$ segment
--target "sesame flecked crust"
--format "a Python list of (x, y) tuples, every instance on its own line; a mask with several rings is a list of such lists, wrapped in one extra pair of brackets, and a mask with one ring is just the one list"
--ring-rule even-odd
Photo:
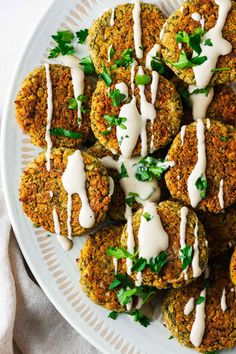
[[(134, 5), (132, 4), (127, 4), (123, 5), (120, 5), (115, 8), (114, 26), (110, 26), (110, 20), (112, 11), (111, 9), (107, 11), (100, 17), (94, 21), (92, 26), (89, 30), (89, 42), (90, 52), (97, 72), (100, 73), (103, 65), (107, 66), (111, 66), (115, 60), (120, 59), (123, 52), (129, 48), (134, 48), (133, 29), (133, 17), (132, 12)], [(141, 4), (141, 15), (142, 37), (142, 45), (144, 49), (144, 54), (142, 59), (138, 60), (138, 64), (143, 65), (145, 64), (146, 54), (152, 49), (155, 44), (160, 44), (159, 34), (165, 21), (165, 17), (155, 5), (149, 4)], [(115, 52), (109, 64), (108, 62), (108, 50), (111, 44)], [(134, 54), (134, 58), (137, 59)]]
[[(51, 129), (57, 127), (82, 134), (81, 138), (77, 139), (65, 137), (58, 137), (51, 135), (51, 139), (54, 147), (76, 147), (81, 143), (89, 139), (92, 134), (90, 120), (90, 111), (92, 93), (95, 87), (94, 81), (85, 75), (85, 86), (84, 95), (88, 95), (88, 101), (85, 106), (89, 108), (88, 113), (82, 113), (82, 123), (80, 128), (78, 124), (78, 116), (77, 109), (72, 110), (68, 108), (69, 101), (74, 95), (71, 73), (71, 69), (62, 65), (50, 64), (50, 75), (52, 86), (52, 92), (53, 110), (51, 124)], [(44, 148), (46, 145), (45, 137), (47, 121), (47, 88), (45, 67), (41, 66), (29, 74), (25, 80), (15, 100), (16, 114), (17, 121), (23, 132), (29, 134), (31, 138), (31, 142), (36, 145)]]
[[(205, 130), (205, 140), (207, 164), (206, 169), (207, 189), (206, 194), (206, 198), (199, 203), (198, 208), (203, 211), (207, 211), (217, 213), (221, 211), (218, 197), (220, 180), (224, 179), (224, 204), (226, 208), (236, 202), (236, 191), (235, 187), (236, 169), (236, 131), (232, 126), (223, 124), (217, 121), (212, 121), (208, 130), (206, 120), (204, 120)], [(190, 201), (188, 194), (187, 185), (188, 178), (198, 160), (197, 146), (196, 123), (192, 123), (186, 127), (183, 146), (181, 146), (181, 141), (180, 134), (177, 135), (171, 146), (166, 159), (170, 161), (175, 161), (175, 166), (171, 168), (165, 175), (166, 184), (172, 196), (173, 197), (189, 205)], [(227, 141), (222, 141), (221, 137), (225, 137)]]
[[(175, 35), (180, 31), (185, 31), (189, 34), (192, 34), (201, 24), (190, 17), (195, 12), (205, 17), (205, 30), (207, 31), (214, 27), (218, 16), (218, 6), (214, 0), (191, 0), (183, 3), (183, 13), (179, 9), (169, 17), (164, 28), (164, 34), (162, 42), (163, 47), (162, 54), (168, 66), (182, 79), (187, 83), (192, 85), (196, 84), (192, 68), (179, 70), (170, 64), (178, 61), (180, 51), (176, 42)], [(236, 76), (236, 43), (235, 39), (236, 33), (236, 3), (232, 1), (232, 6), (223, 29), (223, 37), (232, 44), (232, 49), (231, 53), (225, 56), (220, 56), (217, 63), (217, 68), (224, 68), (226, 67), (232, 69), (229, 71), (223, 71), (214, 73), (210, 82), (211, 85), (220, 84), (234, 81)], [(192, 55), (192, 48), (187, 47), (184, 43), (183, 48), (187, 54)]]
[[(61, 178), (67, 164), (67, 160), (69, 155), (73, 154), (75, 150), (63, 148), (52, 149), (51, 158), (51, 170), (49, 173), (46, 169), (45, 153), (44, 152), (37, 156), (35, 160), (28, 165), (22, 174), (20, 188), (20, 199), (24, 211), (34, 224), (44, 227), (47, 231), (54, 232), (53, 211), (54, 206), (57, 212), (60, 224), (61, 235), (68, 236), (67, 225), (67, 193), (64, 189)], [(106, 170), (98, 160), (86, 153), (82, 153), (86, 175), (86, 189), (89, 203), (95, 215), (95, 222), (94, 227), (104, 220), (107, 212), (110, 200), (109, 191), (109, 179)], [(78, 220), (81, 207), (81, 202), (78, 194), (72, 195), (72, 203), (71, 224), (73, 236), (80, 236), (89, 230), (81, 227)], [(50, 190), (53, 194), (52, 200), (50, 197)]]

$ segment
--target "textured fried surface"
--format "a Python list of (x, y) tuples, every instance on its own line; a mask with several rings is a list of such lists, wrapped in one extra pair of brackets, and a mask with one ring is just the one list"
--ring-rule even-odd
[(231, 258), (230, 265), (230, 275), (232, 283), (236, 286), (236, 247), (234, 251), (234, 252)]
[[(197, 207), (201, 210), (216, 213), (221, 211), (218, 197), (220, 180), (223, 179), (224, 183), (223, 189), (224, 193), (224, 204), (226, 208), (233, 204), (236, 200), (236, 191), (235, 187), (236, 177), (236, 133), (233, 127), (221, 123), (217, 121), (212, 121), (209, 129), (206, 128), (206, 121), (204, 121), (205, 125), (205, 140), (207, 164), (206, 171), (207, 185), (206, 198), (201, 201)], [(184, 139), (184, 144), (181, 146), (180, 134), (178, 134), (172, 144), (167, 156), (167, 159), (176, 163), (165, 175), (166, 183), (171, 194), (174, 198), (178, 199), (187, 204), (190, 204), (187, 188), (187, 181), (189, 176), (198, 160), (197, 144), (196, 127), (196, 123), (192, 123), (186, 127)], [(222, 141), (221, 137), (225, 137), (228, 141)]]
[[(60, 65), (50, 64), (50, 75), (52, 86), (52, 93), (53, 111), (52, 115), (51, 128), (59, 127), (74, 132), (79, 132), (83, 135), (80, 139), (76, 139), (65, 137), (50, 136), (54, 147), (74, 147), (88, 139), (91, 135), (90, 114), (90, 109), (88, 113), (82, 113), (82, 123), (80, 129), (78, 125), (78, 113), (77, 109), (74, 110), (68, 109), (69, 100), (74, 97), (74, 94), (70, 68)], [(24, 133), (30, 134), (31, 142), (37, 146), (46, 147), (45, 137), (47, 121), (47, 87), (45, 66), (41, 66), (33, 71), (25, 80), (16, 98), (15, 104), (16, 106), (16, 115), (17, 121)], [(85, 76), (85, 86), (84, 95), (88, 95), (88, 101), (85, 106), (90, 108), (92, 93), (95, 87), (93, 80)]]
[[(60, 224), (61, 234), (67, 236), (67, 193), (63, 187), (61, 178), (67, 164), (67, 160), (69, 155), (73, 154), (75, 150), (63, 148), (52, 149), (51, 158), (51, 170), (49, 173), (46, 169), (45, 153), (41, 153), (36, 159), (27, 166), (22, 175), (20, 189), (20, 199), (23, 209), (26, 214), (36, 225), (44, 227), (47, 231), (54, 232), (53, 211), (54, 206), (57, 212)], [(86, 153), (82, 153), (86, 175), (86, 190), (90, 206), (95, 214), (95, 226), (99, 223), (104, 220), (110, 200), (109, 193), (109, 179), (106, 170), (98, 160)], [(81, 202), (78, 194), (72, 195), (72, 203), (71, 224), (73, 236), (80, 236), (88, 230), (81, 227), (78, 220), (81, 207)], [(53, 191), (53, 197), (50, 199), (50, 191)]]

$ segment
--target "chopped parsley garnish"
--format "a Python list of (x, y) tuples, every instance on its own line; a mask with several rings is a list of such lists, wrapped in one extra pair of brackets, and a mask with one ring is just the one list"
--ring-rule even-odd
[(205, 94), (206, 97), (208, 97), (211, 87), (212, 86), (208, 86), (204, 88), (197, 88), (190, 93), (190, 95), (195, 94)]
[(114, 56), (115, 52), (114, 48), (112, 47), (110, 47), (109, 52), (109, 57), (112, 58)]
[(193, 250), (192, 246), (186, 245), (184, 248), (180, 249), (180, 253), (181, 253), (179, 257), (181, 259), (182, 263), (182, 270), (186, 269), (191, 263), (192, 262), (192, 258)]
[(63, 31), (58, 31), (56, 35), (52, 35), (52, 37), (57, 44), (57, 45), (55, 48), (51, 49), (49, 54), (48, 58), (55, 58), (60, 54), (64, 55), (62, 56), (74, 54), (75, 50), (72, 44), (71, 43), (74, 38), (74, 34), (71, 32), (67, 30)]
[(117, 295), (118, 301), (124, 306), (131, 302), (132, 298), (134, 295), (138, 297), (142, 298), (144, 303), (155, 293), (155, 291), (153, 287), (143, 286), (137, 286), (137, 287), (130, 289), (120, 289), (120, 290)]
[[(76, 98), (71, 98), (68, 105), (68, 109), (75, 110), (73, 109), (78, 109), (78, 101), (82, 102), (83, 103), (87, 102), (88, 98), (88, 96), (84, 95), (80, 95)], [(80, 109), (82, 113), (86, 113), (90, 110), (88, 108), (83, 105), (81, 105)]]
[(205, 297), (203, 296), (199, 296), (197, 300), (196, 301), (196, 305), (199, 305), (205, 301)]
[(212, 42), (210, 38), (209, 38), (205, 40), (204, 45), (207, 46), (213, 46)]
[(114, 320), (116, 320), (118, 316), (118, 312), (114, 311), (110, 312), (111, 313), (107, 316), (110, 318)]
[(221, 68), (215, 68), (210, 71), (212, 72), (216, 72), (225, 71), (229, 71), (232, 69), (228, 67), (223, 67)]
[(189, 98), (190, 96), (189, 91), (184, 89), (184, 88), (181, 87), (177, 89), (179, 94), (180, 94), (183, 104), (186, 107), (191, 107), (191, 103)]
[(99, 79), (100, 77), (105, 83), (107, 87), (110, 87), (112, 83), (112, 78), (110, 74), (110, 70), (108, 69), (103, 65), (103, 72), (99, 75)]
[(207, 59), (207, 57), (205, 56), (197, 56), (190, 59), (188, 59), (186, 54), (185, 51), (182, 50), (180, 53), (178, 62), (172, 63), (171, 64), (177, 68), (180, 69), (190, 68), (195, 66), (203, 64)]
[(140, 272), (144, 270), (147, 264), (147, 260), (144, 258), (140, 257), (135, 263), (132, 267), (131, 270), (133, 272), (135, 271)]
[(164, 251), (159, 254), (159, 255), (155, 257), (150, 259), (149, 264), (151, 271), (152, 271), (158, 274), (167, 262), (167, 253)]
[(130, 253), (123, 247), (118, 248), (110, 246), (106, 251), (107, 255), (113, 257), (117, 259), (126, 258), (135, 259), (136, 255), (137, 254), (132, 254)]
[(136, 85), (144, 85), (148, 84), (151, 80), (151, 76), (147, 74), (142, 74), (144, 75), (136, 75), (135, 81), (136, 83)]
[(126, 275), (124, 274), (116, 273), (113, 282), (110, 284), (109, 289), (110, 291), (118, 286), (129, 287), (130, 289), (133, 285), (133, 284), (132, 280)]
[(119, 89), (115, 89), (114, 91), (110, 91), (109, 96), (110, 97), (112, 98), (112, 106), (117, 107), (126, 99), (126, 95), (122, 93), (121, 93)]
[(147, 212), (144, 212), (142, 216), (147, 220), (145, 221), (150, 221), (152, 218), (151, 214)]
[(189, 35), (189, 34), (184, 31), (181, 31), (176, 34), (176, 42), (179, 43), (185, 43), (197, 53), (198, 55), (201, 54), (202, 50), (200, 45), (202, 40), (202, 38), (205, 33), (205, 31), (201, 28), (197, 28), (194, 33)]
[(81, 30), (77, 32), (76, 31), (76, 36), (78, 40), (78, 44), (84, 44), (88, 35), (88, 29), (85, 29)]
[(66, 130), (62, 128), (55, 128), (50, 130), (50, 134), (58, 137), (62, 137), (62, 136), (71, 138), (80, 139), (82, 135), (82, 133), (79, 133)]
[(80, 64), (82, 67), (83, 71), (87, 74), (91, 75), (95, 73), (95, 70), (93, 62), (90, 56), (86, 57), (81, 59)]
[(151, 65), (152, 69), (162, 75), (165, 74), (165, 66), (163, 61), (160, 57), (156, 56), (157, 57), (153, 57), (151, 61)]
[(158, 179), (160, 179), (162, 175), (171, 165), (169, 162), (158, 159), (158, 160), (153, 157), (147, 156), (139, 161), (135, 176), (139, 181), (150, 181), (155, 177)]
[(118, 69), (116, 68), (123, 67), (128, 67), (133, 61), (132, 54), (134, 50), (130, 48), (128, 49), (126, 49), (122, 54), (122, 59), (115, 60), (115, 64), (111, 66), (111, 70)]
[(140, 49), (144, 51), (145, 49), (145, 47), (143, 46), (139, 46), (139, 50)]
[(77, 98), (77, 100), (84, 103), (88, 101), (88, 96), (86, 95), (79, 95)]
[(227, 142), (228, 140), (228, 138), (224, 136), (223, 136), (219, 139), (223, 142)]
[(201, 197), (203, 200), (206, 196), (207, 182), (207, 180), (201, 176), (197, 179), (197, 180), (195, 184), (197, 189), (201, 191)]
[(139, 194), (131, 192), (129, 192), (128, 196), (125, 200), (125, 202), (129, 207), (133, 206), (131, 205), (136, 202), (136, 199), (134, 198), (139, 197)]
[(120, 180), (122, 178), (129, 177), (125, 166), (124, 163), (122, 163), (120, 168), (120, 172), (119, 176)]
[(124, 123), (128, 120), (127, 119), (123, 117), (117, 117), (114, 115), (106, 115), (104, 116), (105, 120), (109, 123), (109, 125), (105, 131), (100, 134), (104, 135), (108, 135), (111, 131), (112, 126), (118, 126), (122, 129), (127, 129)]
[(170, 340), (174, 338), (174, 336), (170, 336), (168, 339)]
[(68, 109), (69, 109), (73, 110), (78, 108), (78, 103), (76, 98), (71, 98), (68, 105)]

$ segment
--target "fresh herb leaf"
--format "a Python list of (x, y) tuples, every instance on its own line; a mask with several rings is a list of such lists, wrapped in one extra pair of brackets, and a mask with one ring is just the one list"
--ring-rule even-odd
[(117, 295), (118, 300), (120, 303), (120, 304), (124, 306), (131, 302), (132, 298), (132, 296), (136, 294), (137, 290), (136, 288), (126, 290), (122, 288), (123, 289), (120, 289)]
[(135, 263), (132, 267), (131, 270), (133, 272), (135, 271), (140, 272), (144, 270), (147, 264), (147, 260), (144, 258), (140, 257)]
[(118, 316), (118, 312), (114, 311), (110, 312), (111, 313), (107, 316), (110, 318), (114, 320), (116, 320)]
[(232, 69), (228, 67), (223, 67), (221, 68), (215, 68), (210, 71), (212, 72), (216, 72), (225, 71), (229, 71)]
[(128, 196), (125, 200), (125, 202), (129, 207), (133, 206), (131, 205), (136, 202), (136, 199), (134, 198), (139, 197), (139, 194), (131, 192), (129, 192)]
[(72, 98), (69, 100), (68, 109), (69, 109), (73, 110), (78, 108), (78, 103), (76, 99), (77, 98)]
[(145, 221), (150, 221), (152, 218), (151, 214), (147, 212), (144, 212), (142, 216), (147, 220)]
[(139, 161), (137, 167), (138, 165), (135, 176), (139, 181), (150, 181), (155, 177), (158, 179), (160, 179), (162, 175), (168, 168), (172, 166), (172, 162), (165, 161), (158, 159), (158, 160), (153, 157), (147, 156)]
[(84, 29), (82, 30), (81, 30), (77, 32), (76, 31), (76, 35), (78, 39), (78, 43), (80, 44), (84, 44), (88, 35), (88, 29)]
[(145, 47), (143, 46), (139, 46), (139, 50), (140, 48), (143, 52), (145, 49)]
[(151, 321), (148, 317), (143, 314), (138, 310), (136, 310), (130, 313), (131, 316), (132, 314), (134, 321), (139, 322), (142, 326), (147, 327), (149, 326)]
[(205, 40), (204, 45), (207, 46), (213, 46), (212, 42), (210, 38), (209, 38)]
[(83, 71), (87, 74), (91, 75), (95, 73), (95, 70), (93, 62), (90, 56), (86, 57), (81, 59), (80, 64), (82, 67)]
[(144, 85), (148, 84), (151, 80), (151, 76), (147, 74), (142, 74), (144, 75), (136, 75), (135, 81), (136, 83), (136, 85)]
[(105, 115), (104, 117), (105, 119), (109, 124), (106, 131), (105, 131), (100, 134), (106, 135), (110, 133), (112, 128), (112, 126), (118, 126), (122, 129), (127, 129), (124, 123), (128, 120), (127, 119), (123, 117), (117, 117), (114, 115)]
[(182, 270), (186, 269), (191, 263), (192, 262), (192, 258), (193, 250), (192, 246), (186, 245), (185, 247), (180, 249), (180, 253), (181, 253), (179, 257), (181, 259), (182, 263)]
[(50, 134), (58, 137), (62, 137), (62, 136), (76, 139), (80, 139), (82, 135), (82, 133), (79, 133), (66, 130), (62, 128), (55, 128), (50, 130)]
[(205, 56), (197, 56), (190, 59), (188, 59), (186, 54), (185, 51), (182, 50), (180, 53), (178, 62), (174, 63), (170, 63), (174, 66), (179, 69), (191, 68), (192, 67), (203, 64), (207, 59), (207, 57)]
[(126, 67), (130, 65), (133, 61), (132, 55), (134, 50), (130, 48), (128, 49), (126, 49), (122, 54), (122, 59), (115, 60), (115, 64), (111, 66), (111, 70), (118, 69), (116, 68), (122, 67)]
[(129, 287), (129, 288), (133, 286), (133, 283), (129, 277), (124, 274), (116, 273), (113, 282), (110, 284), (109, 289), (110, 291), (118, 286), (122, 285), (122, 287)]
[(197, 179), (197, 180), (195, 184), (196, 188), (201, 191), (201, 197), (203, 200), (206, 196), (207, 182), (207, 180), (201, 176)]
[(174, 336), (170, 336), (168, 339), (170, 340), (174, 338)]
[(205, 297), (203, 296), (199, 296), (197, 300), (196, 301), (196, 305), (199, 305), (205, 301)]
[(107, 87), (110, 87), (112, 83), (112, 79), (110, 74), (110, 70), (108, 69), (103, 65), (103, 72), (99, 75), (99, 79), (100, 77), (105, 83)]
[(157, 57), (153, 57), (151, 61), (151, 65), (152, 69), (162, 75), (165, 74), (165, 66), (163, 61), (160, 57), (156, 56)]
[(197, 28), (194, 33), (189, 35), (189, 34), (184, 31), (183, 32), (181, 31), (176, 34), (176, 42), (179, 43), (185, 43), (191, 48), (199, 55), (201, 54), (202, 50), (200, 45), (202, 40), (202, 38), (205, 33), (205, 31), (201, 28)]
[(120, 169), (119, 179), (127, 177), (129, 177), (126, 169), (124, 163), (122, 163)]
[(112, 58), (114, 56), (115, 52), (114, 48), (112, 47), (110, 47), (109, 52), (109, 57)]
[(203, 94), (201, 93), (205, 94), (206, 97), (208, 97), (211, 87), (212, 86), (208, 86), (204, 88), (198, 88), (194, 90), (190, 93), (190, 95), (195, 94)]
[(219, 139), (223, 142), (227, 142), (228, 140), (229, 139), (225, 136), (223, 136)]
[(74, 53), (75, 51), (74, 47), (71, 44), (71, 43), (74, 38), (74, 37), (73, 33), (67, 30), (65, 31), (58, 31), (56, 35), (52, 35), (52, 37), (57, 44), (57, 45), (55, 48), (51, 49), (49, 54), (48, 58), (56, 58), (59, 54), (66, 55), (70, 55)]
[(88, 101), (88, 96), (86, 95), (79, 95), (77, 98), (78, 101), (83, 102), (83, 103)]
[(184, 106), (189, 108), (191, 107), (190, 96), (189, 91), (184, 89), (185, 88), (180, 87), (179, 89), (178, 87), (178, 92), (180, 95)]
[(121, 93), (119, 89), (115, 89), (114, 91), (110, 91), (109, 96), (110, 97), (112, 98), (112, 106), (117, 107), (126, 99), (126, 95), (122, 93)]
[(122, 305), (126, 305), (131, 302), (132, 298), (134, 295), (143, 299), (143, 303), (147, 302), (152, 295), (155, 294), (156, 289), (152, 287), (144, 286), (140, 286), (130, 289), (120, 289), (120, 290), (117, 295), (118, 300)]
[(159, 255), (155, 257), (150, 259), (149, 264), (151, 271), (152, 271), (158, 274), (167, 262), (167, 253), (164, 251), (159, 254)]
[(136, 255), (130, 253), (123, 247), (118, 248), (110, 246), (105, 253), (109, 256), (113, 257), (117, 259), (126, 258), (135, 259)]
[(89, 108), (88, 108), (83, 105), (81, 105), (80, 110), (82, 113), (88, 113), (89, 112)]

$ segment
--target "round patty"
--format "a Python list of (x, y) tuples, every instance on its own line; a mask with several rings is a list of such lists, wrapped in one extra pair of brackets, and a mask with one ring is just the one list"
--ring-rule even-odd
[[(68, 196), (62, 184), (62, 175), (66, 168), (68, 156), (76, 152), (73, 149), (59, 148), (52, 150), (51, 157), (51, 171), (47, 172), (46, 165), (45, 154), (44, 152), (37, 156), (35, 160), (28, 165), (22, 174), (20, 188), (20, 199), (24, 211), (29, 218), (38, 226), (44, 227), (47, 231), (54, 232), (53, 211), (53, 207), (55, 207), (58, 215), (60, 225), (61, 235), (68, 236), (67, 223), (67, 204)], [(109, 178), (106, 170), (98, 160), (86, 153), (82, 153), (86, 177), (86, 190), (89, 203), (95, 215), (95, 222), (94, 227), (104, 220), (107, 212), (110, 200), (109, 191)], [(81, 201), (77, 193), (72, 196), (72, 203), (71, 224), (73, 236), (79, 236), (85, 233), (88, 229), (81, 227), (78, 220), (81, 207)], [(53, 197), (50, 196), (50, 191), (53, 191)]]
[[(143, 285), (154, 286), (160, 289), (171, 287), (180, 287), (192, 281), (193, 281), (193, 272), (191, 264), (188, 268), (187, 273), (188, 279), (185, 279), (182, 272), (182, 263), (179, 257), (180, 253), (180, 227), (181, 217), (180, 213), (182, 206), (180, 203), (172, 201), (164, 201), (157, 205), (156, 209), (158, 214), (160, 217), (163, 227), (169, 238), (169, 245), (166, 251), (167, 255), (167, 263), (158, 274), (151, 271), (150, 267), (146, 266), (142, 273), (143, 279)], [(198, 237), (199, 245), (199, 265), (202, 271), (205, 269), (208, 258), (208, 251), (205, 237), (205, 233), (202, 225), (199, 221)], [(194, 230), (197, 221), (198, 221), (197, 217), (193, 211), (189, 209), (188, 211), (187, 220), (186, 233), (185, 235), (186, 245), (193, 246), (195, 241)], [(136, 248), (138, 250), (138, 232), (140, 225), (143, 209), (139, 209), (133, 216), (132, 220), (134, 237)], [(125, 226), (121, 240), (122, 246), (127, 247), (127, 226)], [(135, 279), (136, 275), (135, 271), (131, 276)], [(148, 243), (148, 235), (146, 235), (147, 241)], [(124, 261), (124, 266), (126, 269), (126, 265)]]
[[(192, 85), (196, 84), (193, 70), (192, 68), (182, 69), (178, 69), (170, 63), (177, 63), (179, 58), (179, 54), (183, 49), (189, 57), (190, 59), (192, 54), (192, 49), (185, 44), (184, 43), (181, 51), (178, 47), (176, 40), (176, 34), (180, 31), (184, 31), (192, 35), (197, 28), (201, 27), (200, 23), (191, 18), (193, 13), (198, 13), (202, 16), (204, 16), (205, 22), (204, 30), (208, 31), (215, 26), (218, 16), (218, 11), (219, 7), (214, 0), (191, 0), (183, 3), (182, 12), (179, 9), (169, 17), (164, 28), (164, 33), (162, 43), (163, 47), (162, 54), (169, 67), (182, 79), (187, 83)], [(217, 68), (229, 68), (232, 70), (226, 71), (219, 71), (214, 73), (210, 82), (213, 85), (234, 81), (236, 76), (236, 44), (235, 40), (236, 26), (236, 3), (232, 1), (232, 6), (223, 29), (223, 37), (232, 44), (232, 50), (230, 54), (224, 56), (220, 56), (217, 63)]]
[[(195, 349), (201, 352), (206, 353), (226, 348), (230, 348), (236, 345), (236, 335), (235, 331), (236, 323), (236, 292), (231, 290), (234, 286), (231, 281), (229, 275), (228, 266), (213, 265), (209, 280), (205, 284), (208, 283), (209, 285), (206, 290), (206, 299), (205, 312), (206, 316), (205, 323), (205, 333), (201, 345)], [(166, 326), (182, 345), (189, 347), (194, 347), (190, 340), (190, 333), (195, 317), (195, 305), (193, 311), (188, 315), (183, 314), (185, 306), (192, 296), (195, 303), (204, 287), (204, 278), (200, 278), (197, 282), (181, 289), (176, 289), (170, 290), (162, 306), (162, 310)], [(225, 312), (222, 311), (221, 304), (221, 299), (224, 287), (225, 288), (227, 308)]]
[(205, 229), (206, 235), (208, 241), (209, 253), (210, 257), (214, 257), (227, 252), (227, 251), (233, 247), (236, 247), (236, 207), (231, 207), (226, 209), (224, 213), (215, 214), (207, 213), (197, 213), (197, 214)]
[[(52, 94), (53, 110), (51, 124), (51, 129), (56, 128), (60, 128), (81, 134), (81, 138), (78, 139), (65, 137), (58, 137), (51, 135), (53, 146), (58, 147), (75, 147), (89, 138), (92, 134), (91, 130), (90, 117), (91, 98), (95, 85), (92, 79), (85, 75), (85, 86), (84, 95), (88, 96), (88, 101), (82, 104), (89, 110), (85, 113), (82, 113), (82, 122), (80, 128), (78, 124), (78, 109), (69, 109), (68, 106), (71, 99), (74, 98), (74, 93), (70, 68), (62, 65), (50, 64), (50, 75), (52, 86)], [(31, 138), (31, 142), (36, 145), (42, 147), (46, 147), (45, 137), (47, 121), (47, 90), (46, 71), (44, 65), (33, 71), (25, 80), (16, 98), (15, 104), (17, 121), (24, 133), (29, 134)]]
[[(157, 115), (152, 128), (152, 124), (150, 120), (147, 121), (146, 129), (147, 131), (147, 143), (148, 149), (150, 149), (151, 135), (154, 134), (154, 150), (160, 149), (169, 143), (179, 131), (182, 112), (182, 106), (180, 98), (173, 84), (160, 75), (155, 106)], [(112, 126), (111, 133), (104, 135), (107, 130), (109, 124), (104, 117), (106, 115), (113, 115), (118, 116), (121, 109), (121, 105), (118, 107), (113, 107), (111, 98), (108, 95), (107, 87), (103, 81), (99, 80), (92, 99), (91, 120), (92, 128), (95, 136), (100, 142), (103, 145), (114, 153), (120, 154), (119, 146), (116, 135), (116, 127)], [(130, 102), (132, 97), (131, 90), (131, 79), (130, 68), (121, 68), (112, 72), (112, 84), (110, 90), (113, 91), (116, 83), (124, 82), (129, 87), (129, 97), (122, 105)], [(133, 156), (141, 156), (141, 140), (139, 138), (133, 152)], [(148, 101), (151, 102), (151, 82), (145, 86), (145, 94)], [(137, 100), (137, 106), (140, 111), (140, 98), (138, 85), (137, 87), (136, 85), (134, 94)], [(151, 75), (151, 71), (143, 67), (145, 74)], [(135, 75), (136, 75), (139, 67), (135, 67)]]
[[(114, 25), (110, 27), (110, 20), (112, 15), (112, 11), (111, 9), (107, 11), (100, 17), (94, 21), (92, 26), (89, 30), (89, 46), (92, 58), (97, 72), (101, 73), (103, 64), (107, 67), (113, 65), (117, 59), (121, 59), (123, 52), (127, 49), (134, 49), (133, 18), (132, 11), (135, 5), (131, 4), (126, 4), (115, 7), (114, 20)], [(149, 4), (141, 4), (141, 17), (142, 36), (143, 58), (138, 60), (135, 55), (135, 50), (133, 53), (133, 57), (137, 60), (139, 64), (144, 65), (145, 63), (147, 53), (152, 49), (154, 45), (160, 43), (159, 35), (162, 27), (165, 21), (165, 17), (155, 5)], [(115, 54), (112, 57), (110, 62), (108, 62), (108, 51), (111, 44)]]
[(234, 251), (234, 252), (231, 258), (230, 265), (230, 275), (232, 283), (236, 286), (236, 247)]
[[(236, 201), (236, 191), (235, 187), (236, 177), (236, 130), (231, 126), (225, 125), (217, 121), (211, 121), (210, 128), (207, 128), (207, 123), (204, 119), (205, 131), (205, 140), (207, 164), (206, 169), (206, 177), (207, 181), (206, 198), (199, 203), (198, 208), (202, 210), (217, 213), (221, 211), (218, 194), (220, 182), (223, 178), (223, 196), (225, 209)], [(196, 123), (192, 123), (186, 127), (183, 144), (181, 147), (181, 138), (179, 133), (172, 144), (167, 156), (167, 160), (171, 161), (175, 161), (175, 166), (171, 168), (165, 175), (166, 183), (171, 195), (175, 198), (189, 205), (190, 201), (187, 188), (187, 183), (189, 176), (196, 164), (198, 159), (198, 154), (197, 147), (198, 141), (196, 133)]]
[[(117, 294), (120, 288), (120, 287), (109, 291), (109, 286), (114, 281), (115, 269), (112, 257), (108, 256), (106, 252), (109, 247), (120, 247), (120, 239), (122, 231), (122, 227), (114, 226), (109, 226), (98, 231), (89, 237), (80, 253), (80, 257), (77, 261), (80, 272), (80, 283), (82, 288), (89, 298), (95, 303), (112, 311), (125, 312), (125, 307), (121, 305), (117, 299)], [(121, 262), (118, 260), (118, 272), (121, 273)]]

